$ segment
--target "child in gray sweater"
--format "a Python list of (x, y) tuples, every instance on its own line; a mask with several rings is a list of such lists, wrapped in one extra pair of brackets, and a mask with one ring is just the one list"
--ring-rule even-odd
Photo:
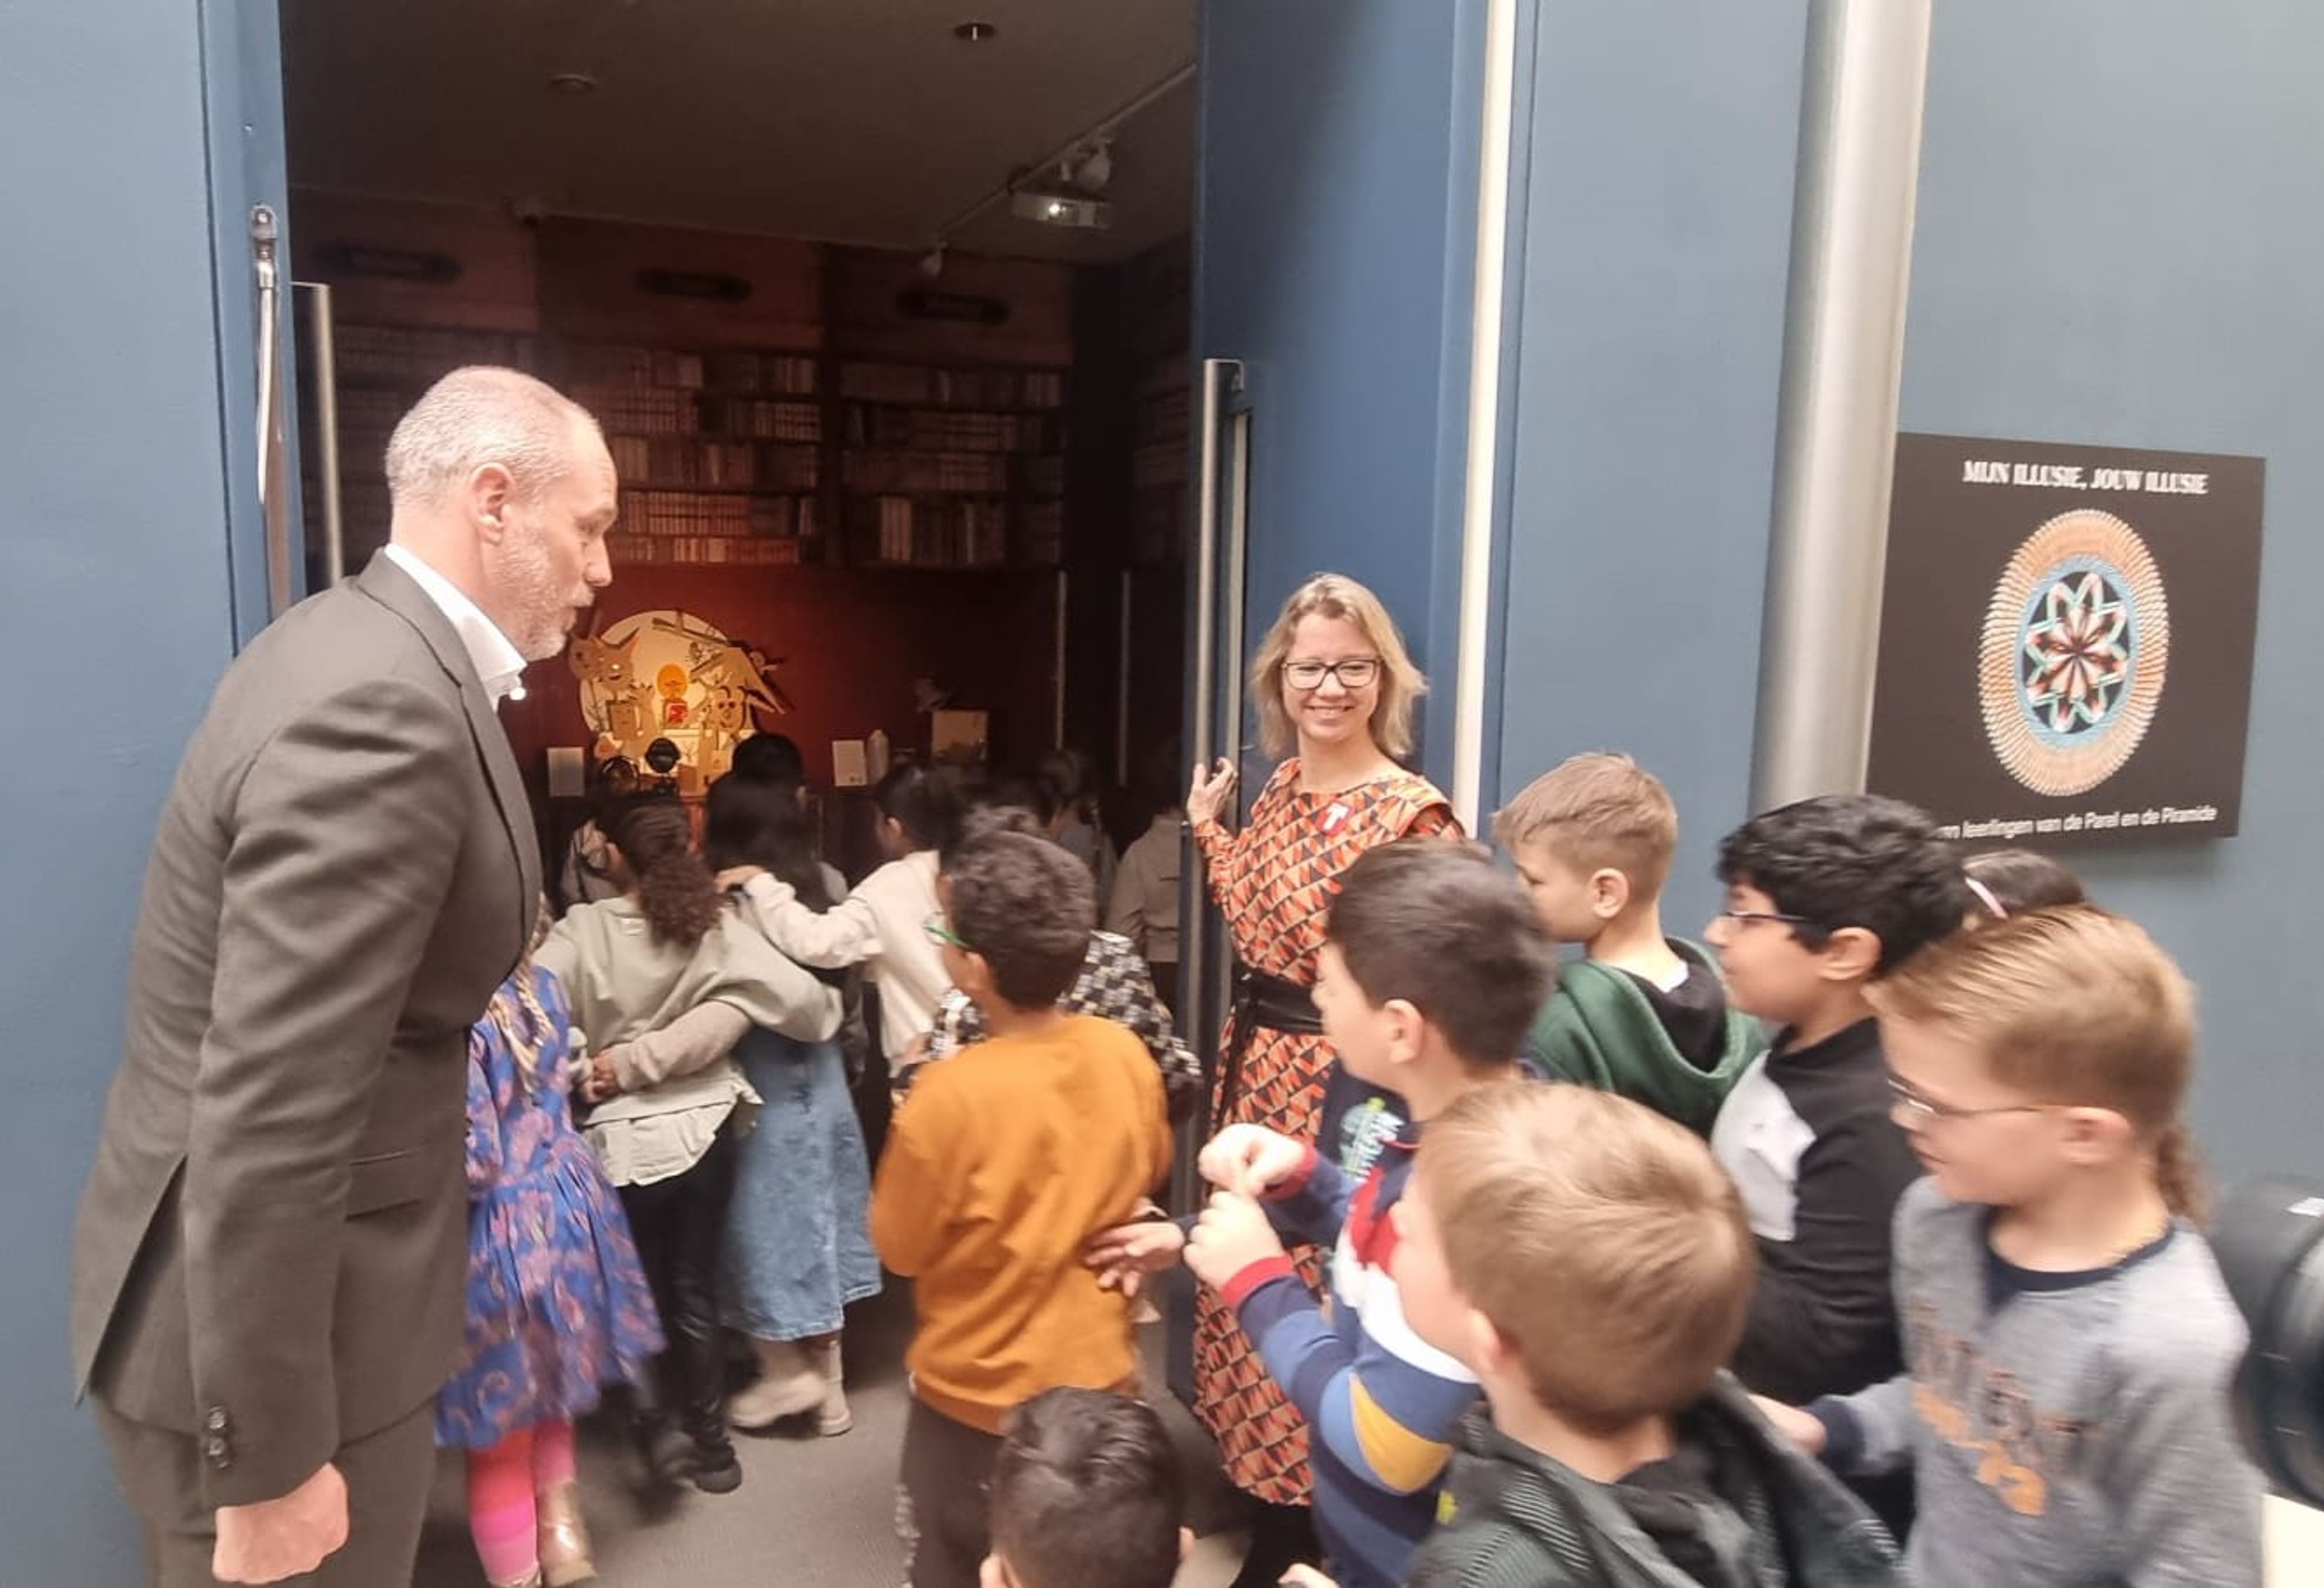
[(2261, 1481), (2236, 1442), (2228, 1390), (2246, 1335), (2204, 1240), (2188, 1220), (2199, 1196), (2180, 1113), (2195, 1046), (2189, 984), (2140, 928), (2083, 905), (1990, 922), (1927, 951), (1871, 990), (1893, 1076), (1896, 1116), (1931, 1174), (1903, 1198), (1896, 1216), (1895, 1286), (1907, 1370), (1889, 1382), (1799, 1409), (1762, 1403), (1783, 1428), (1845, 1474), (1912, 1469), (1919, 1518), (1906, 1562), (1923, 1588), (2007, 1588), (2015, 1584), (2174, 1584), (2257, 1588), (2262, 1581)]

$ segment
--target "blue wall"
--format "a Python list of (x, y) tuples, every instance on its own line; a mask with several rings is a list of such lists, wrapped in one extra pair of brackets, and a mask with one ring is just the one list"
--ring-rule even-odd
[(1498, 773), (1489, 765), (1485, 790), (1497, 805), (1568, 754), (1595, 749), (1626, 750), (1667, 782), (1681, 809), (1683, 849), (1669, 891), (1669, 928), (1694, 937), (1713, 902), (1709, 870), (1718, 837), (1747, 814), (1805, 34), (1805, 0), (1711, 7), (1689, 0), (1545, 0), (1519, 78), (1530, 77), (1530, 118), (1517, 129), (1524, 162), (1507, 448), (1512, 457)]
[(2324, 419), (2324, 220), (2313, 191), (2324, 131), (2315, 67), (2324, 57), (2324, 12), (2306, 0), (2252, 0), (2196, 9), (2168, 0), (1946, 0), (1935, 14), (1900, 422), (1904, 430), (2263, 455), (2267, 460), (2264, 568), (2241, 836), (2232, 839), (2115, 854), (2085, 866), (2101, 900), (2144, 921), (2180, 958), (2200, 985), (2206, 1035), (2195, 1121), (2220, 1177), (2323, 1166), (2311, 976), (2324, 898), (2324, 716), (2308, 692), (2313, 619), (2300, 605), (2324, 585), (2324, 455), (2318, 443)]
[(200, 12), (132, 0), (0, 6), (0, 199), (11, 219), (9, 247), (0, 251), (0, 675), (12, 680), (14, 730), (0, 774), (12, 907), (0, 919), (0, 1009), (6, 1011), (8, 1104), (0, 1110), (0, 1162), (8, 1205), (7, 1282), (0, 1287), (0, 1390), (9, 1457), (0, 1473), (0, 1579), (63, 1588), (142, 1581), (134, 1533), (87, 1417), (71, 1405), (65, 1297), (71, 1214), (90, 1158), (103, 1093), (117, 1061), (125, 949), (148, 838), (179, 751), (232, 646)]
[(1450, 688), (1452, 634), (1443, 612), (1444, 549), (1456, 540), (1465, 415), (1483, 5), (1475, 0), (1230, 0), (1204, 6), (1201, 69), (1202, 175), (1197, 232), (1196, 356), (1244, 359), (1253, 417), (1248, 641), (1254, 647), (1284, 597), (1308, 574), (1342, 571), (1372, 586), (1389, 605), (1426, 670)]

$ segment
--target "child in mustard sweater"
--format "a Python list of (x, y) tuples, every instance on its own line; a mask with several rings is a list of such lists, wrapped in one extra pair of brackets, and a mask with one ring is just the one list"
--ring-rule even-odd
[(1161, 1077), (1143, 1045), (1120, 1025), (1056, 1008), (1081, 970), (1095, 922), (1094, 888), (1086, 867), (1045, 839), (1004, 830), (965, 846), (948, 875), (948, 909), (927, 923), (954, 981), (983, 1011), (989, 1039), (924, 1071), (896, 1116), (875, 1183), (871, 1221), (874, 1242), (887, 1268), (915, 1281), (918, 1327), (907, 1358), (914, 1389), (901, 1463), (913, 1588), (974, 1588), (990, 1543), (985, 1491), (1010, 1411), (1048, 1388), (1135, 1389), (1137, 1362), (1125, 1297), (1104, 1288), (1081, 1258), (1089, 1233), (1125, 1221), (1167, 1173), (1171, 1146)]

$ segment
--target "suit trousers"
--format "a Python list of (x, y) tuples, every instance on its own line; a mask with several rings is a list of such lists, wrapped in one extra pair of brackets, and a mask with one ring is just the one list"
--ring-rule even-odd
[[(285, 1581), (300, 1588), (410, 1588), (434, 1470), (434, 1405), (431, 1399), (384, 1429), (342, 1446), (332, 1457), (346, 1483), (349, 1509), (349, 1540), (315, 1572)], [(212, 1565), (216, 1538), (215, 1516), (202, 1498), (200, 1453), (197, 1436), (129, 1420), (96, 1400), (97, 1417), (123, 1487), (143, 1523), (151, 1582), (157, 1588), (216, 1588)]]

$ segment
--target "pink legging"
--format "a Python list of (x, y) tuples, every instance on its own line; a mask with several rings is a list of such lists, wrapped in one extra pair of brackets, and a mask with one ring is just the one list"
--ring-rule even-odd
[(569, 1421), (551, 1420), (515, 1431), (494, 1446), (467, 1453), (467, 1491), (470, 1528), (486, 1578), (493, 1583), (522, 1583), (539, 1564), (536, 1496), (573, 1479), (576, 1473), (574, 1426)]

